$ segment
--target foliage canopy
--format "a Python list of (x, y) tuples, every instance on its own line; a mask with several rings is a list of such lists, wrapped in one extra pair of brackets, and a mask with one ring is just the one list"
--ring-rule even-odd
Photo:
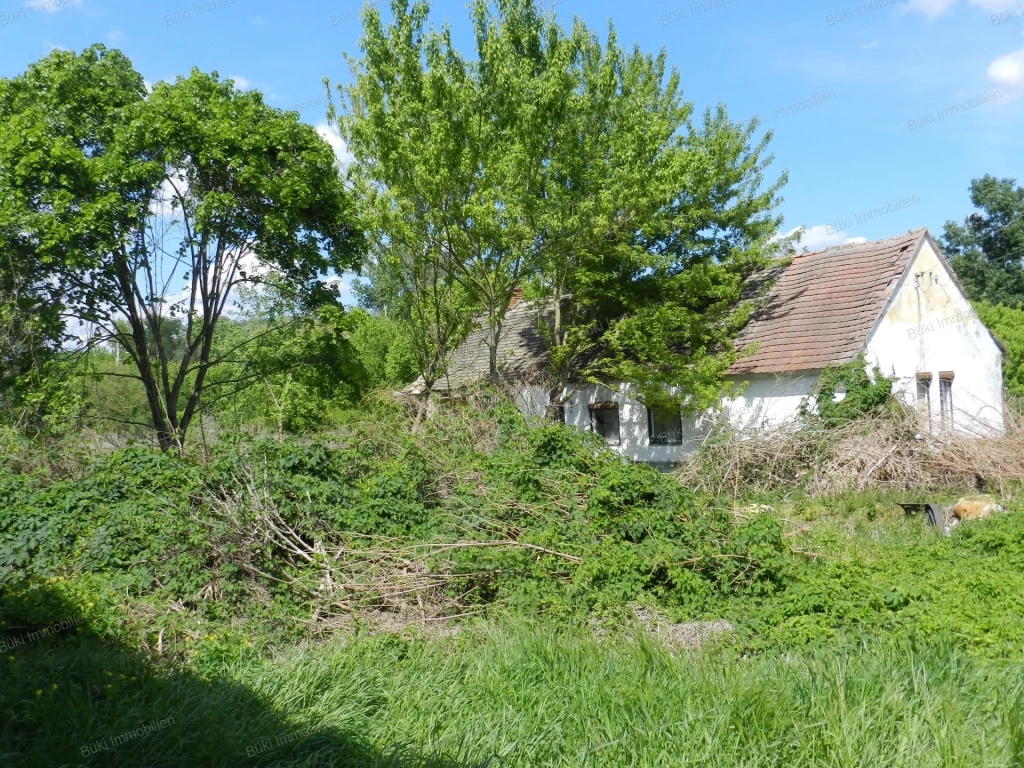
[(1015, 180), (986, 175), (970, 182), (970, 200), (978, 210), (965, 218), (962, 223), (947, 222), (944, 229), (943, 245), (959, 278), (971, 300), (1005, 305), (1017, 309), (1024, 309), (1024, 188), (1017, 186)]
[[(218, 323), (241, 286), (258, 284), (270, 276), (296, 296), (315, 305), (331, 298), (322, 281), (327, 271), (357, 267), (361, 245), (349, 196), (345, 193), (331, 148), (294, 114), (266, 107), (259, 92), (240, 92), (230, 82), (197, 70), (173, 83), (157, 83), (150, 94), (124, 54), (96, 45), (81, 53), (56, 51), (0, 85), (0, 252), (12, 254), (23, 264), (22, 293), (40, 288), (44, 295), (33, 297), (54, 316), (87, 325), (90, 344), (115, 342), (134, 363), (136, 377), (145, 389), (151, 424), (162, 448), (180, 447), (218, 364), (238, 361), (239, 347), (215, 357), (214, 342)], [(163, 325), (180, 317), (180, 342), (173, 356), (165, 346)], [(57, 319), (45, 326), (57, 333)]]
[(692, 104), (683, 101), (678, 72), (668, 70), (665, 57), (622, 48), (612, 28), (603, 42), (578, 19), (565, 29), (530, 0), (475, 1), (469, 9), (475, 35), (475, 58), (467, 58), (453, 46), (449, 28), (430, 28), (428, 3), (393, 0), (389, 25), (373, 5), (365, 8), (361, 59), (353, 62), (354, 84), (341, 90), (340, 127), (356, 160), (351, 169), (372, 243), (371, 295), (377, 306), (389, 306), (411, 324), (428, 385), (435, 380), (448, 355), (474, 320), (486, 327), (492, 380), (500, 374), (497, 351), (510, 298), (519, 287), (538, 303), (552, 350), (549, 361), (556, 400), (569, 377), (636, 384), (643, 398), (666, 398), (666, 385), (683, 387), (687, 406), (698, 410), (718, 398), (724, 371), (734, 358), (730, 340), (747, 316), (740, 292), (744, 279), (761, 264), (781, 221), (772, 213), (785, 178), (766, 180), (768, 135), (754, 143), (758, 123), (733, 124), (721, 106), (694, 119)]

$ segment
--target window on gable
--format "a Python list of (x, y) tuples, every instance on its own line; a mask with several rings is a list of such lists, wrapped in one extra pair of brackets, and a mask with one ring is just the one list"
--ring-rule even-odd
[(932, 373), (919, 373), (917, 376), (917, 405), (918, 411), (924, 420), (926, 425), (930, 424), (931, 414), (930, 393), (932, 378)]
[(953, 372), (941, 372), (939, 380), (940, 384), (940, 402), (941, 424), (943, 430), (952, 429), (954, 423), (953, 418), (953, 397), (952, 388), (954, 376)]
[(682, 431), (681, 416), (679, 412), (671, 409), (657, 408), (647, 408), (649, 440), (652, 445), (680, 445), (682, 441)]
[(620, 439), (619, 409), (617, 403), (597, 403), (589, 406), (591, 425), (592, 430), (604, 438), (609, 445), (619, 445)]

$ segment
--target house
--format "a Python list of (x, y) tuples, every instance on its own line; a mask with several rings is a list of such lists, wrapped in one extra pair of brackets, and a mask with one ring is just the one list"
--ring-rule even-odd
[[(601, 434), (615, 450), (634, 460), (660, 464), (678, 462), (698, 446), (715, 418), (727, 418), (739, 429), (775, 428), (794, 419), (826, 366), (863, 358), (897, 380), (898, 395), (910, 406), (917, 407), (931, 430), (953, 430), (979, 435), (999, 433), (1003, 425), (1002, 352), (997, 341), (975, 315), (946, 258), (925, 228), (887, 239), (846, 245), (798, 255), (781, 267), (768, 299), (742, 332), (737, 345), (752, 352), (732, 365), (728, 378), (744, 387), (740, 395), (723, 400), (720, 412), (690, 418), (646, 407), (631, 397), (629, 385), (614, 387), (583, 385), (568, 387), (564, 415), (566, 423)], [(498, 356), (503, 378), (515, 384), (519, 405), (526, 415), (543, 416), (549, 404), (549, 391), (541, 384), (545, 343), (538, 329), (538, 305), (519, 301), (508, 310)], [(478, 329), (458, 348), (435, 391), (450, 396), (487, 377), (488, 352), (483, 329)]]

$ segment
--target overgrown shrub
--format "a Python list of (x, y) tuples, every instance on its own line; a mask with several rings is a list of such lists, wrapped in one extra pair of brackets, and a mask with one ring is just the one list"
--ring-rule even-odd
[(800, 403), (800, 415), (810, 422), (829, 428), (839, 427), (864, 416), (880, 414), (887, 410), (891, 412), (900, 408), (893, 395), (893, 386), (898, 379), (894, 377), (886, 377), (876, 365), (870, 373), (863, 358), (840, 365), (829, 364), (820, 374), (811, 397)]
[(696, 609), (718, 594), (772, 592), (784, 577), (784, 549), (778, 522), (768, 517), (737, 523), (727, 511), (706, 507), (676, 481), (645, 466), (626, 464), (592, 437), (559, 425), (530, 429), (513, 408), (500, 406), (481, 412), (470, 409), (438, 415), (417, 432), (399, 411), (383, 409), (328, 441), (236, 437), (222, 442), (205, 464), (135, 445), (96, 460), (78, 477), (55, 479), (39, 474), (0, 473), (0, 558), (7, 565), (0, 579), (7, 583), (74, 574), (103, 574), (122, 595), (155, 596), (191, 609), (245, 612), (276, 600), (321, 618), (373, 608), (441, 616), (490, 606), (573, 615), (639, 600), (654, 600), (668, 607)]

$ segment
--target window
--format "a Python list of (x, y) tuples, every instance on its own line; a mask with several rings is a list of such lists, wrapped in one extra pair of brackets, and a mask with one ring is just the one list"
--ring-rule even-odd
[(677, 410), (659, 408), (647, 408), (649, 440), (652, 445), (680, 445), (682, 441), (682, 433), (681, 416)]
[(552, 404), (548, 406), (547, 411), (548, 418), (555, 423), (566, 424), (566, 406), (563, 404)]
[(930, 423), (931, 414), (930, 401), (930, 392), (932, 377), (932, 373), (919, 373), (917, 376), (917, 404), (918, 412), (925, 421), (926, 425)]
[(592, 430), (603, 437), (609, 445), (618, 445), (620, 441), (619, 414), (618, 405), (614, 403), (598, 403), (589, 406), (591, 425)]
[(953, 372), (941, 372), (939, 380), (940, 382), (940, 401), (941, 425), (943, 429), (952, 429), (953, 425), (953, 402), (952, 387), (954, 375)]

